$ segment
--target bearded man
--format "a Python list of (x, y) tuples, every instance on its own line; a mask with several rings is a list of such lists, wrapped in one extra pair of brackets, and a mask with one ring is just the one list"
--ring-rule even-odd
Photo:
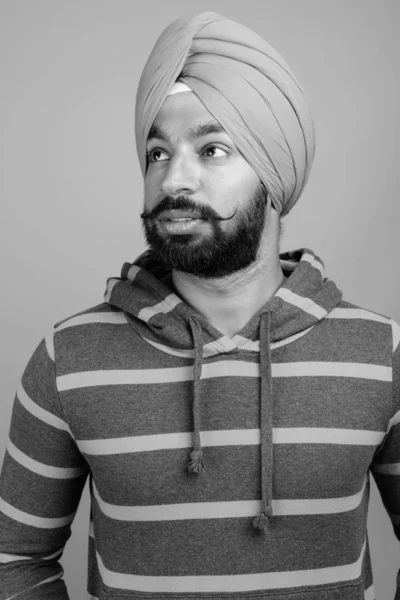
[(124, 263), (120, 277), (108, 279), (104, 302), (60, 322), (40, 343), (25, 370), (16, 396), (1, 482), (1, 598), (68, 599), (59, 562), (86, 478), (90, 479), (91, 509), (88, 594), (94, 599), (164, 599), (375, 600), (366, 525), (371, 470), (377, 482), (398, 535), (400, 519), (399, 471), (400, 457), (400, 327), (390, 319), (345, 302), (336, 284), (325, 276), (323, 262), (309, 249), (279, 254), (280, 219), (292, 209), (306, 185), (314, 155), (314, 126), (305, 94), (284, 59), (263, 39), (243, 26), (210, 11), (172, 23), (160, 36), (145, 66), (138, 88), (136, 107), (136, 144), (144, 181), (143, 229), (149, 249), (132, 263)]

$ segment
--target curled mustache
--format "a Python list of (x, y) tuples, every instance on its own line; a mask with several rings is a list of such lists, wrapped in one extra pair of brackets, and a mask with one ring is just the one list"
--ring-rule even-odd
[(232, 219), (236, 214), (236, 209), (230, 217), (222, 218), (213, 208), (206, 206), (198, 206), (190, 199), (184, 196), (175, 197), (167, 196), (151, 211), (147, 212), (145, 211), (141, 213), (140, 217), (143, 219), (148, 219), (150, 220), (155, 219), (161, 215), (164, 211), (176, 209), (177, 210), (182, 210), (193, 211), (200, 215), (200, 219), (206, 220), (225, 221)]

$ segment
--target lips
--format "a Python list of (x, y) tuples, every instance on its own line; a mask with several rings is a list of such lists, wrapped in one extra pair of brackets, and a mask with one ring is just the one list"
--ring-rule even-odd
[(165, 211), (157, 218), (161, 221), (166, 220), (172, 221), (180, 219), (191, 219), (193, 220), (202, 218), (200, 214), (196, 212), (192, 211), (174, 209), (172, 210)]

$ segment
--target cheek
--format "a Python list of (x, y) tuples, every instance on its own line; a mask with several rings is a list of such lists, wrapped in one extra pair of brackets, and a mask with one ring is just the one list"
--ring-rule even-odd
[(235, 175), (225, 179), (225, 180), (220, 187), (220, 192), (219, 199), (225, 206), (230, 207), (234, 205), (239, 207), (244, 204), (253, 196), (258, 185), (258, 180), (252, 177), (245, 176), (235, 172)]
[(218, 199), (222, 202), (228, 201), (230, 197), (234, 197), (237, 193), (237, 187), (242, 185), (237, 172), (234, 168), (228, 167), (230, 168), (221, 168), (217, 170), (205, 173), (202, 179), (202, 188), (205, 193)]
[(220, 173), (218, 184), (225, 197), (230, 197), (240, 202), (253, 194), (259, 185), (260, 180), (258, 176), (248, 163), (242, 158), (242, 157), (238, 157), (236, 160), (229, 164), (229, 168)]
[(157, 181), (154, 175), (150, 175), (146, 174), (144, 181), (144, 199), (145, 205), (149, 206), (155, 203), (160, 192), (160, 186)]

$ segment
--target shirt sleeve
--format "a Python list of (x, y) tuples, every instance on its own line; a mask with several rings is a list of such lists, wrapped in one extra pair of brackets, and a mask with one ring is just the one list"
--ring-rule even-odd
[(14, 400), (10, 430), (0, 477), (0, 600), (68, 600), (68, 594), (63, 578), (63, 570), (59, 561), (71, 532), (70, 527), (76, 512), (88, 473), (88, 466), (78, 449), (65, 418), (58, 396), (55, 373), (53, 335), (48, 335), (41, 341), (27, 364)]
[[(400, 327), (396, 322), (392, 322), (393, 342), (392, 376), (393, 386), (393, 415), (389, 422), (386, 435), (382, 444), (375, 456), (371, 469), (378, 488), (382, 498), (383, 503), (390, 517), (396, 537), (400, 541)], [(400, 600), (400, 571), (397, 577), (397, 588), (395, 600)]]

